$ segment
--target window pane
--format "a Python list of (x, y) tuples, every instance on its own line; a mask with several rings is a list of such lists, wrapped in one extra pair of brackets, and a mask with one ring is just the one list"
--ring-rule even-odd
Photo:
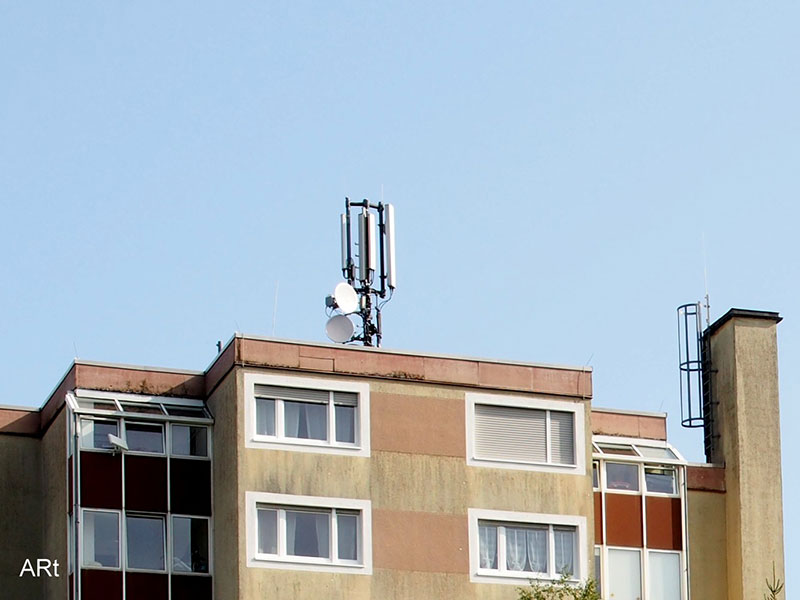
[(629, 445), (613, 444), (598, 444), (599, 447), (603, 453), (608, 454), (613, 454), (631, 456), (638, 456), (633, 447)]
[(115, 513), (90, 511), (85, 511), (83, 526), (83, 565), (87, 567), (99, 566), (119, 568), (119, 515)]
[(146, 414), (151, 414), (162, 415), (164, 414), (159, 404), (137, 403), (121, 403), (122, 411), (128, 412)]
[(180, 517), (173, 517), (173, 571), (186, 572), (208, 573), (209, 558), (208, 553), (208, 523), (207, 519)]
[(555, 566), (556, 574), (563, 575), (563, 574), (574, 575), (575, 537), (575, 529), (569, 528), (554, 528), (554, 544)]
[(269, 399), (256, 399), (256, 434), (274, 436), (275, 434), (275, 400)]
[(480, 568), (491, 569), (497, 569), (497, 526), (485, 524), (479, 524), (479, 538)]
[(645, 467), (645, 475), (646, 487), (648, 492), (675, 494), (675, 471), (671, 468), (667, 468)]
[(355, 443), (355, 417), (356, 411), (354, 406), (347, 406), (335, 405), (335, 412), (336, 436), (336, 442)]
[(642, 596), (641, 585), (640, 552), (636, 550), (628, 550), (608, 549), (608, 579), (609, 597), (615, 600), (640, 600)]
[(660, 448), (644, 446), (636, 446), (642, 456), (647, 458), (675, 460), (677, 458), (673, 452), (666, 448)]
[(117, 411), (116, 404), (110, 400), (97, 400), (86, 398), (77, 398), (76, 400), (79, 407), (83, 409), (101, 410), (110, 411)]
[(358, 514), (354, 513), (349, 513), (337, 512), (338, 548), (338, 558), (342, 560), (358, 560)]
[(548, 569), (547, 550), (547, 529), (541, 528), (533, 529), (507, 526), (505, 530), (506, 540), (506, 568), (511, 571), (520, 571), (546, 573)]
[(136, 569), (164, 570), (165, 566), (164, 555), (164, 522), (162, 518), (128, 516), (126, 520), (128, 568)]
[(638, 473), (640, 468), (635, 464), (606, 463), (606, 485), (608, 489), (615, 489), (639, 491), (639, 486)]
[(594, 462), (592, 466), (593, 471), (592, 472), (593, 484), (593, 488), (597, 489), (598, 487), (599, 489), (599, 478), (598, 463)]
[(676, 553), (649, 552), (649, 600), (681, 600), (680, 561), (680, 555)]
[(287, 555), (329, 558), (330, 554), (329, 549), (330, 545), (329, 541), (330, 513), (324, 513), (286, 510), (287, 542)]
[(181, 425), (172, 425), (172, 452), (174, 455), (189, 456), (200, 456), (204, 457), (208, 456), (207, 441), (207, 429), (204, 427)]
[(126, 423), (126, 429), (127, 443), (130, 451), (134, 451), (154, 453), (164, 453), (163, 433), (163, 429), (161, 425), (134, 423)]
[(199, 407), (195, 407), (171, 405), (163, 405), (169, 415), (174, 416), (194, 417), (203, 418), (208, 418), (208, 416), (203, 408)]
[(277, 554), (277, 510), (271, 509), (258, 509), (257, 513), (258, 517), (258, 552), (266, 554)]
[(602, 598), (602, 565), (601, 550), (599, 547), (595, 547), (594, 554), (594, 576), (597, 586), (598, 593)]
[(112, 446), (108, 439), (108, 434), (118, 435), (118, 425), (116, 421), (103, 421), (84, 419), (81, 422), (81, 446), (84, 448), (107, 449), (112, 449)]
[(323, 440), (327, 440), (327, 416), (328, 406), (324, 404), (289, 401), (284, 401), (285, 436), (294, 438)]

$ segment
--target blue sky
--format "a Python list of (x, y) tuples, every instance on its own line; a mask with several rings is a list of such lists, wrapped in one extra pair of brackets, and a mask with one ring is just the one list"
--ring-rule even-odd
[(277, 288), (276, 337), (324, 341), (324, 297), (340, 279), (337, 220), (345, 196), (392, 202), (397, 207), (399, 288), (384, 313), (385, 347), (593, 367), (596, 405), (670, 413), (670, 438), (692, 461), (702, 459), (700, 433), (680, 430), (675, 307), (704, 295), (703, 238), (713, 319), (733, 306), (779, 311), (786, 319), (779, 325), (787, 575), (790, 589), (800, 560), (798, 488), (800, 477), (792, 462), (800, 446), (790, 427), (800, 416), (795, 400), (800, 392), (800, 281), (797, 257), (800, 59), (797, 3), (566, 3), (544, 2), (268, 3), (90, 1), (75, 3), (0, 3), (0, 246), (2, 365), (0, 404), (40, 405), (75, 355), (92, 360), (203, 369), (235, 330), (270, 336)]

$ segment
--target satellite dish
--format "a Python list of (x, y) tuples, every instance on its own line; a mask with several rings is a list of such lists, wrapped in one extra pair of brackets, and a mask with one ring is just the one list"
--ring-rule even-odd
[(354, 332), (354, 325), (350, 319), (344, 315), (336, 315), (329, 319), (325, 327), (326, 335), (333, 341), (339, 343), (344, 343), (350, 340)]
[(354, 288), (346, 282), (341, 282), (334, 288), (333, 297), (337, 308), (345, 314), (353, 313), (357, 311), (359, 306), (359, 301), (358, 296)]

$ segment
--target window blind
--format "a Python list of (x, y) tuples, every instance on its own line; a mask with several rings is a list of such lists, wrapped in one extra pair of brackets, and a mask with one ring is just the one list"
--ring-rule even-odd
[(255, 396), (262, 398), (274, 398), (301, 401), (321, 402), (328, 403), (330, 392), (325, 390), (287, 387), (255, 384)]
[(477, 458), (505, 460), (523, 462), (546, 462), (546, 411), (542, 410), (500, 406), (475, 404), (475, 453)]
[(557, 464), (575, 464), (574, 423), (574, 414), (570, 412), (550, 411), (551, 461)]

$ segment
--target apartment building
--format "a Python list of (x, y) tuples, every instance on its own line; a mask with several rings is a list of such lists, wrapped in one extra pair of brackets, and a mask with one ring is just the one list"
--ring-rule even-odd
[[(514, 600), (517, 586), (536, 581), (598, 579), (603, 597), (618, 600), (716, 600), (761, 597), (764, 576), (783, 566), (776, 329), (777, 313), (731, 310), (708, 329), (714, 434), (711, 464), (690, 464), (666, 439), (666, 415), (592, 408), (592, 377), (589, 369), (235, 336), (204, 372), (75, 362), (40, 409), (0, 408), (1, 518), (0, 586), (13, 598), (104, 600), (220, 600), (269, 598)], [(27, 560), (59, 562), (59, 575), (23, 571)]]

